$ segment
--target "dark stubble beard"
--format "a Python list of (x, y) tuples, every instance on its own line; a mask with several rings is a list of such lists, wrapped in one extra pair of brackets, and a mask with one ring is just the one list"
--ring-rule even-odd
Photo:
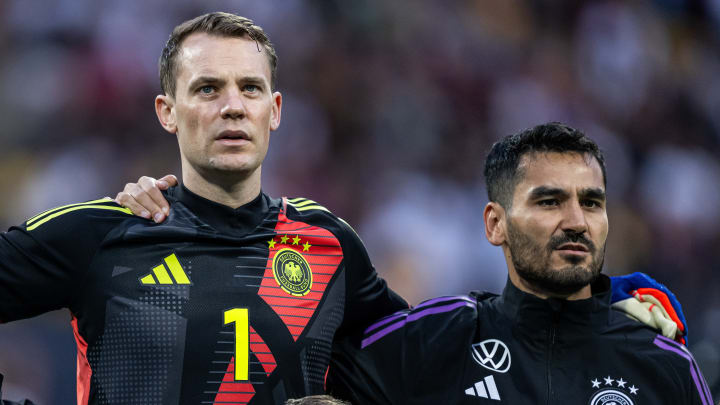
[[(551, 238), (547, 245), (543, 246), (521, 231), (508, 218), (508, 246), (510, 251), (512, 262), (517, 273), (535, 292), (550, 296), (566, 297), (578, 291), (595, 281), (601, 273), (604, 261), (605, 244), (597, 248), (583, 233), (567, 232), (561, 236), (555, 236)], [(565, 243), (582, 243), (587, 247), (592, 257), (591, 263), (587, 266), (580, 265), (582, 258), (576, 257), (569, 257), (565, 259), (569, 265), (559, 269), (550, 269), (551, 256), (554, 250)]]

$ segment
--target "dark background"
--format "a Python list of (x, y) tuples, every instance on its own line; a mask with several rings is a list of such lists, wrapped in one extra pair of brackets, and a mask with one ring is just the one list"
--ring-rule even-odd
[[(486, 200), (481, 173), (484, 154), (497, 138), (544, 121), (559, 120), (581, 129), (598, 141), (608, 156), (610, 232), (605, 272), (615, 274), (642, 270), (670, 286), (683, 304), (690, 327), (690, 345), (716, 397), (720, 397), (720, 12), (719, 0), (593, 1), (435, 1), (387, 0), (321, 1), (2, 0), (0, 6), (0, 227), (4, 229), (48, 208), (114, 194), (141, 175), (180, 174), (176, 140), (160, 128), (153, 111), (153, 97), (160, 91), (155, 63), (173, 26), (206, 11), (224, 10), (251, 17), (269, 33), (279, 53), (279, 88), (284, 96), (282, 125), (272, 136), (271, 149), (264, 168), (264, 190), (274, 196), (308, 197), (321, 203), (353, 224), (365, 241), (376, 266), (391, 285), (413, 303), (439, 294), (464, 293), (471, 289), (501, 290), (507, 272), (500, 250), (485, 240), (481, 213)], [(6, 375), (5, 393), (8, 398), (30, 397), (40, 404), (74, 404), (75, 382), (75, 350), (67, 310), (0, 327), (0, 371)]]

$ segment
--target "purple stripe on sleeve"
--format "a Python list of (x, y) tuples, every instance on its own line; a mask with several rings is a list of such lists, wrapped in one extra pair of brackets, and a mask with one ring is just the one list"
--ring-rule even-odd
[(438, 303), (446, 301), (464, 300), (472, 303), (476, 303), (467, 296), (443, 296), (445, 297), (440, 297), (428, 300), (421, 303), (413, 308), (417, 309), (429, 306)]
[(653, 343), (662, 349), (674, 352), (689, 361), (691, 374), (703, 405), (713, 405), (712, 402), (711, 396), (702, 375), (698, 375), (698, 371), (696, 371), (696, 365), (693, 357), (688, 352), (665, 341), (658, 336)]
[(697, 363), (692, 355), (685, 346), (669, 338), (665, 337), (661, 335), (657, 335), (656, 340), (658, 339), (664, 342), (668, 345), (675, 348), (680, 351), (686, 354), (685, 358), (690, 361), (691, 365), (696, 371), (696, 372), (700, 377), (704, 391), (707, 397), (711, 404), (713, 404), (712, 395), (703, 377), (699, 367)]
[(472, 308), (476, 307), (474, 303), (472, 304), (464, 301), (460, 301), (453, 304), (442, 306), (434, 307), (422, 310), (423, 311), (414, 312), (407, 317), (407, 322), (415, 321), (423, 317), (428, 315), (441, 313), (448, 312), (452, 310), (463, 306), (467, 306)]
[[(446, 296), (432, 299), (425, 301), (413, 308), (415, 310), (429, 306), (435, 304), (447, 301), (453, 301), (462, 300), (470, 303), (475, 304), (475, 301), (471, 300), (468, 296)], [(407, 315), (407, 311), (399, 311), (399, 312), (381, 319), (377, 322), (371, 325), (364, 330), (366, 334), (400, 318)]]
[(365, 331), (366, 334), (371, 332), (376, 329), (386, 324), (403, 317), (407, 315), (407, 311), (401, 311), (401, 312), (388, 316), (375, 323), (368, 327)]
[(390, 325), (385, 328), (362, 340), (361, 344), (361, 348), (364, 348), (390, 333), (402, 327), (409, 322), (415, 321), (425, 316), (433, 314), (448, 312), (461, 307), (466, 306), (474, 308), (475, 304), (472, 304), (463, 300), (463, 301), (448, 305), (429, 308), (418, 312), (413, 313), (402, 320)]
[(402, 327), (408, 322), (404, 318), (403, 320), (393, 324), (386, 328), (362, 340), (361, 344), (361, 348), (365, 349), (364, 348), (373, 343), (379, 339), (392, 332)]

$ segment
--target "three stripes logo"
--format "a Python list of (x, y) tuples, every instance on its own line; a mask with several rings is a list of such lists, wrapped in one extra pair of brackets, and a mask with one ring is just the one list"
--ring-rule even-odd
[(150, 273), (140, 278), (141, 285), (190, 285), (191, 283), (187, 275), (181, 266), (175, 254), (174, 253), (164, 259), (164, 263), (154, 267)]
[(472, 387), (465, 389), (465, 394), (470, 396), (474, 396), (482, 398), (487, 398), (500, 401), (501, 399), (496, 385), (493, 376), (487, 376), (483, 380), (476, 382)]

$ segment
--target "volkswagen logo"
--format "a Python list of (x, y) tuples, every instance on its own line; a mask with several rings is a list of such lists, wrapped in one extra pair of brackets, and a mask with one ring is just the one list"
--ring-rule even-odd
[(471, 346), (473, 359), (482, 366), (490, 370), (502, 373), (508, 372), (511, 364), (511, 357), (509, 349), (502, 341), (495, 339), (489, 339), (478, 343), (476, 343)]

